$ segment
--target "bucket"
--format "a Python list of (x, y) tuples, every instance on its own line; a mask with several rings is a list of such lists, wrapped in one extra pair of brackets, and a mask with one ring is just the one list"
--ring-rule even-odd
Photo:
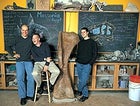
[(140, 76), (132, 75), (131, 77), (130, 75), (129, 88), (129, 99), (133, 100), (134, 101), (140, 101)]
[(131, 74), (130, 79), (131, 82), (140, 83), (140, 76), (136, 75), (132, 75)]

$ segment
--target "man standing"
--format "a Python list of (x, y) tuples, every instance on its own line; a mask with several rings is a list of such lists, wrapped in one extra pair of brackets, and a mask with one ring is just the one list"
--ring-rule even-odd
[(32, 39), (32, 41), (34, 45), (31, 50), (33, 59), (35, 61), (34, 66), (33, 72), (32, 74), (35, 80), (38, 87), (40, 87), (40, 91), (39, 92), (40, 94), (43, 93), (43, 89), (41, 85), (41, 72), (44, 71), (44, 72), (49, 71), (51, 73), (50, 80), (50, 91), (53, 91), (53, 88), (56, 80), (60, 72), (60, 71), (56, 65), (54, 63), (51, 58), (51, 55), (49, 46), (47, 42), (40, 42), (40, 35), (36, 33), (37, 34), (33, 34)]
[(75, 93), (79, 95), (79, 96), (83, 96), (79, 99), (79, 101), (84, 102), (87, 98), (88, 100), (88, 88), (87, 84), (91, 70), (92, 66), (96, 59), (97, 55), (97, 46), (94, 40), (93, 40), (88, 36), (89, 34), (89, 32), (87, 28), (85, 27), (84, 26), (81, 30), (81, 34), (83, 39), (78, 43), (77, 56), (76, 62), (78, 77), (79, 78), (78, 82), (79, 80), (78, 85), (78, 91)]
[[(15, 41), (8, 45), (7, 50), (12, 56), (16, 58), (16, 74), (18, 86), (18, 94), (20, 99), (21, 99), (20, 103), (21, 105), (25, 105), (27, 101), (27, 99), (29, 99), (33, 100), (34, 92), (34, 80), (32, 74), (31, 74), (33, 69), (33, 65), (31, 59), (31, 52), (32, 42), (31, 38), (28, 34), (28, 30), (29, 30), (27, 25), (22, 25), (21, 28), (21, 34), (20, 36), (16, 36)], [(14, 50), (13, 51), (13, 46), (16, 49)], [(25, 76), (26, 75), (28, 76)]]

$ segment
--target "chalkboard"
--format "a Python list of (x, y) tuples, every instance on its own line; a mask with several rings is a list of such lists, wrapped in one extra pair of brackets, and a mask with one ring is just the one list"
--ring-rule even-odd
[(125, 51), (129, 46), (130, 44), (136, 47), (137, 37), (138, 21), (139, 17), (139, 13), (113, 12), (79, 12), (79, 22), (78, 29), (80, 34), (80, 30), (82, 27), (86, 27), (89, 29), (91, 37), (92, 38), (96, 41), (97, 41), (99, 52), (113, 52), (117, 50)]
[(58, 36), (59, 31), (63, 31), (64, 21), (64, 12), (62, 11), (11, 11), (3, 10), (3, 17), (4, 31), (5, 47), (5, 49), (7, 44), (12, 42), (12, 41), (16, 36), (20, 36), (20, 26), (23, 24), (27, 24), (29, 27), (29, 35), (31, 35), (33, 33), (38, 33), (43, 37), (44, 37), (49, 44), (51, 48), (53, 51), (57, 50)]

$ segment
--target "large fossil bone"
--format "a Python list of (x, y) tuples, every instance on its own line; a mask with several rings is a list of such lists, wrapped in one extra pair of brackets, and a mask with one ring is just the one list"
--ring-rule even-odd
[(55, 85), (53, 94), (53, 98), (58, 99), (70, 99), (74, 98), (74, 95), (73, 90), (71, 85), (71, 81), (69, 76), (68, 67), (68, 63), (70, 55), (73, 49), (79, 41), (79, 38), (77, 34), (73, 32), (60, 32), (58, 38), (58, 63), (59, 67), (62, 72), (62, 73), (59, 78), (56, 84)]

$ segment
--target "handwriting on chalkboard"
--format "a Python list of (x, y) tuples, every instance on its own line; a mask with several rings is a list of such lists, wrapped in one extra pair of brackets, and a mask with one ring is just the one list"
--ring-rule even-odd
[(61, 14), (55, 13), (55, 12), (52, 14), (50, 14), (42, 12), (37, 12), (37, 18), (43, 18), (47, 19), (45, 18), (50, 19), (51, 22), (58, 23), (62, 21)]
[(39, 33), (42, 37), (44, 36), (46, 40), (49, 44), (51, 48), (52, 51), (57, 51), (58, 35), (59, 31), (63, 31), (64, 19), (64, 15), (63, 11), (9, 11), (3, 10), (3, 14), (4, 30), (5, 47), (6, 49), (7, 44), (11, 43), (13, 38), (20, 35), (20, 26), (23, 24), (27, 24), (29, 27), (29, 34), (32, 35), (32, 33)]
[(125, 51), (127, 47), (131, 44), (135, 46), (136, 46), (137, 38), (137, 31), (139, 14), (137, 13), (130, 13), (116, 12), (110, 13), (112, 12), (79, 12), (79, 27), (78, 25), (79, 32), (82, 27), (88, 27), (88, 28), (90, 31), (91, 38), (92, 38), (97, 41), (99, 47), (99, 52), (112, 52), (116, 50), (118, 50)]

